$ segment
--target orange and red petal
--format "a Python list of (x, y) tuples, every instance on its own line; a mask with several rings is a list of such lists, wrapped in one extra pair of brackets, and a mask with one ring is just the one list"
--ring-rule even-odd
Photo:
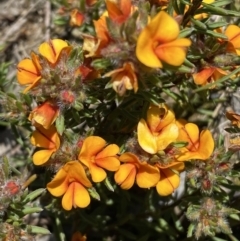
[(193, 79), (195, 84), (199, 85), (203, 85), (207, 84), (208, 80), (213, 74), (215, 70), (215, 68), (207, 67), (209, 68), (204, 68), (204, 69), (197, 73), (193, 74)]
[(18, 71), (17, 72), (17, 78), (18, 82), (22, 85), (31, 84), (35, 83), (41, 79), (41, 75), (39, 71), (31, 59), (25, 59), (21, 61), (20, 61), (18, 65), (17, 66)]
[(44, 127), (45, 129), (49, 129), (50, 127), (56, 119), (59, 114), (59, 107), (55, 105), (49, 101), (46, 101), (41, 105), (35, 108), (30, 114), (28, 119), (31, 121), (34, 121), (38, 123)]

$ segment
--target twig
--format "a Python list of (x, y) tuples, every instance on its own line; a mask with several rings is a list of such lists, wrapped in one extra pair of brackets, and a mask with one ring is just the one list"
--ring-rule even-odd
[(22, 27), (27, 21), (26, 16), (33, 11), (42, 0), (37, 0), (39, 1), (36, 1), (30, 9), (29, 9), (12, 24), (3, 35), (3, 37), (0, 42), (0, 46), (3, 45), (5, 50), (8, 46), (9, 46), (11, 42), (13, 42), (17, 39), (21, 32), (19, 31)]
[(49, 41), (50, 37), (50, 32), (51, 16), (51, 5), (50, 1), (47, 0), (45, 6), (45, 23), (44, 21), (46, 30), (45, 35), (45, 41)]

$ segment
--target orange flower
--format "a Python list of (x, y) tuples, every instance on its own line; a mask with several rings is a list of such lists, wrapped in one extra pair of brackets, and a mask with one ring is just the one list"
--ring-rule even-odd
[(50, 127), (54, 122), (59, 114), (59, 107), (55, 105), (50, 101), (47, 101), (42, 104), (34, 109), (30, 114), (28, 119), (32, 122), (35, 123), (35, 122), (41, 125), (46, 129), (49, 129)]
[(81, 26), (83, 24), (84, 20), (84, 14), (82, 14), (82, 13), (77, 10), (79, 9), (73, 9), (70, 14), (70, 25), (73, 26)]
[(176, 66), (180, 66), (183, 62), (185, 58), (186, 54), (186, 47), (190, 46), (191, 42), (189, 39), (184, 38), (178, 39), (179, 32), (180, 32), (178, 23), (169, 15), (163, 11), (160, 11), (152, 20), (142, 31), (139, 36), (137, 42), (136, 51), (136, 55), (140, 62), (144, 64), (149, 67), (156, 68), (162, 68), (163, 66), (162, 61), (170, 65)]
[(48, 60), (48, 62), (54, 65), (56, 64), (63, 50), (67, 53), (69, 53), (72, 48), (69, 45), (68, 47), (68, 43), (60, 39), (54, 39), (47, 42), (42, 43), (39, 47), (39, 53)]
[(135, 94), (136, 93), (138, 89), (138, 84), (137, 77), (135, 71), (134, 65), (130, 62), (125, 62), (127, 63), (124, 63), (123, 67), (112, 71), (104, 75), (104, 77), (112, 77), (111, 80), (111, 81), (113, 84), (113, 89), (121, 96), (123, 96), (125, 94), (126, 90), (130, 90), (134, 89)]
[(94, 49), (94, 51), (90, 51), (88, 52), (93, 52), (93, 55), (89, 55), (89, 54), (85, 57), (88, 57), (98, 55), (100, 55), (100, 51), (104, 48), (111, 42), (111, 38), (109, 34), (106, 22), (106, 15), (107, 14), (103, 15), (96, 21), (92, 21), (94, 22), (95, 31), (97, 36), (98, 41), (96, 45), (94, 46), (95, 42), (92, 41), (91, 42), (89, 38), (87, 44), (92, 44), (90, 45), (95, 48)]
[(117, 171), (120, 165), (120, 163), (118, 159), (117, 154), (119, 152), (119, 148), (117, 145), (113, 144), (106, 146), (106, 141), (100, 137), (96, 136), (90, 136), (85, 139), (82, 145), (82, 147), (79, 155), (79, 159), (82, 163), (88, 167), (91, 175), (94, 182), (99, 182), (103, 181), (106, 177), (106, 173), (104, 169), (111, 171)]
[(204, 130), (199, 133), (199, 131), (198, 126), (192, 123), (188, 123), (184, 125), (183, 125), (179, 123), (179, 133), (178, 140), (188, 142), (188, 144), (186, 147), (180, 148), (181, 154), (177, 155), (176, 157), (178, 161), (184, 161), (188, 160), (193, 159), (207, 160), (211, 155), (213, 153), (214, 147), (214, 141), (211, 132), (208, 130)]
[(219, 68), (215, 67), (211, 66), (213, 67), (207, 67), (203, 68), (200, 72), (193, 74), (193, 77), (195, 84), (200, 85), (206, 85), (206, 84), (214, 82), (226, 75), (227, 75), (227, 72)]
[(159, 151), (163, 150), (171, 143), (177, 139), (178, 135), (178, 127), (175, 123), (175, 118), (174, 113), (170, 110), (164, 105), (159, 106), (161, 107), (151, 105), (147, 113), (147, 120), (141, 119), (137, 126), (138, 141), (143, 150), (151, 154), (155, 154)]
[(17, 66), (17, 78), (18, 82), (22, 85), (28, 85), (28, 86), (24, 91), (24, 93), (33, 88), (38, 84), (41, 78), (41, 73), (42, 67), (40, 66), (38, 56), (33, 53), (31, 53), (31, 55), (32, 59), (25, 59), (19, 62), (19, 63)]
[(46, 129), (39, 125), (33, 133), (30, 140), (32, 144), (33, 145), (37, 147), (43, 148), (43, 150), (36, 151), (33, 156), (33, 163), (36, 165), (42, 165), (46, 163), (50, 158), (52, 154), (56, 152), (59, 149), (60, 145), (60, 139), (55, 127), (56, 126), (50, 126), (50, 128)]
[(106, 0), (106, 4), (108, 15), (113, 21), (119, 24), (120, 24), (126, 21), (129, 17), (134, 8), (131, 3), (131, 0), (120, 0), (118, 1)]
[(57, 173), (51, 182), (47, 184), (47, 188), (50, 193), (55, 197), (59, 197), (63, 195), (62, 201), (62, 205), (65, 210), (71, 210), (73, 206), (74, 208), (78, 207), (83, 208), (87, 207), (90, 203), (90, 196), (86, 188), (92, 187), (91, 183), (87, 177), (83, 167), (78, 161), (70, 161), (65, 164)]
[(160, 179), (156, 186), (157, 191), (159, 195), (164, 196), (170, 195), (171, 194), (177, 189), (180, 183), (180, 178), (178, 173), (177, 172), (177, 171), (181, 171), (183, 170), (185, 166), (184, 163), (174, 162), (166, 166), (163, 166), (159, 164), (156, 164), (156, 165), (159, 169), (161, 178)]
[(228, 38), (228, 43), (227, 50), (230, 52), (237, 53), (235, 54), (240, 55), (240, 30), (239, 26), (235, 25), (230, 25), (226, 28), (225, 33), (225, 34)]
[(72, 241), (86, 241), (87, 239), (85, 235), (83, 237), (82, 234), (79, 232), (75, 232), (72, 237), (71, 240)]
[(119, 159), (122, 162), (124, 162), (116, 172), (114, 176), (115, 181), (120, 185), (122, 189), (130, 189), (133, 185), (136, 179), (136, 181), (137, 185), (141, 188), (149, 188), (156, 185), (160, 178), (159, 170), (155, 167), (150, 165), (146, 162), (141, 162), (136, 155), (133, 154), (129, 152), (125, 152), (127, 153), (122, 154)]

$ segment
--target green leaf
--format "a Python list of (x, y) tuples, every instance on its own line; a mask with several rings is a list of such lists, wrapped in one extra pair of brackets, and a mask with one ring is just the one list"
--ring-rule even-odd
[(24, 215), (29, 214), (38, 213), (42, 211), (43, 209), (44, 208), (36, 207), (25, 207), (22, 211), (22, 212)]
[(225, 22), (216, 22), (212, 23), (208, 23), (207, 25), (207, 28), (211, 29), (211, 30), (222, 27), (227, 25), (227, 23)]
[(56, 126), (57, 132), (61, 135), (62, 135), (65, 129), (65, 122), (64, 115), (62, 114), (60, 114), (56, 120)]
[(45, 188), (41, 188), (37, 189), (30, 193), (24, 198), (22, 202), (25, 203), (29, 202), (40, 196), (45, 190)]
[(114, 188), (110, 182), (107, 176), (104, 181), (105, 186), (109, 189), (108, 190), (112, 191), (113, 192), (114, 192)]
[(206, 24), (205, 24), (202, 22), (193, 18), (191, 18), (191, 22), (193, 23), (195, 27), (201, 29), (202, 30), (206, 30), (207, 28)]
[(96, 189), (92, 187), (93, 188), (88, 188), (89, 193), (91, 196), (92, 197), (95, 199), (98, 199), (96, 200), (100, 201), (100, 196), (96, 190)]
[(195, 225), (191, 223), (188, 228), (187, 235), (188, 239), (189, 238), (193, 236), (193, 232), (195, 228)]
[(8, 160), (6, 156), (3, 157), (3, 162), (2, 167), (4, 174), (4, 178), (7, 179), (9, 178), (10, 170), (10, 168)]
[(44, 235), (48, 234), (52, 234), (51, 233), (48, 229), (42, 227), (30, 225), (28, 225), (27, 227), (27, 231), (28, 229), (30, 233), (37, 234), (46, 234)]

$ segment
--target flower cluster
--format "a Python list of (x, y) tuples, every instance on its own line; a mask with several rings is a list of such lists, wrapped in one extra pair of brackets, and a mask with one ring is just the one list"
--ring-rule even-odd
[[(230, 162), (230, 151), (240, 150), (240, 138), (230, 139), (226, 150), (215, 145), (213, 136), (205, 123), (200, 126), (187, 120), (197, 104), (204, 98), (211, 100), (210, 90), (218, 86), (218, 81), (227, 77), (231, 81), (237, 79), (237, 74), (230, 76), (231, 71), (236, 69), (236, 64), (228, 65), (229, 58), (239, 56), (239, 27), (233, 24), (225, 26), (208, 21), (209, 13), (204, 11), (208, 7), (213, 8), (214, 0), (176, 2), (164, 0), (135, 1), (127, 0), (105, 0), (105, 10), (101, 1), (89, 0), (81, 2), (67, 1), (67, 5), (61, 14), (70, 13), (70, 25), (90, 30), (80, 33), (83, 42), (73, 44), (61, 39), (53, 39), (39, 45), (38, 53), (32, 52), (30, 58), (23, 59), (17, 66), (17, 79), (19, 84), (25, 86), (22, 95), (31, 99), (24, 109), (24, 115), (31, 131), (30, 142), (34, 149), (31, 156), (33, 164), (46, 170), (47, 191), (59, 201), (64, 210), (69, 211), (75, 208), (85, 208), (94, 206), (91, 198), (99, 199), (104, 197), (104, 184), (111, 190), (119, 190), (113, 194), (124, 193), (121, 189), (142, 193), (158, 193), (153, 197), (171, 196), (181, 184), (180, 174), (186, 172), (189, 194), (193, 190), (206, 196), (213, 195), (220, 185), (231, 180), (227, 178), (223, 180), (231, 171), (234, 163)], [(193, 223), (197, 238), (204, 234), (209, 235), (209, 221), (215, 225), (217, 221), (212, 216), (219, 216), (216, 232), (227, 227), (224, 221), (226, 208), (212, 198), (205, 197), (199, 206), (189, 205), (187, 217)], [(21, 189), (12, 179), (2, 185), (1, 189), (7, 195), (15, 195)], [(240, 115), (230, 110), (226, 115), (236, 128), (240, 127)], [(206, 96), (197, 94), (190, 88), (197, 88), (197, 85), (204, 85), (207, 90)], [(76, 231), (71, 240), (86, 240), (86, 236)], [(186, 107), (184, 114), (178, 113)], [(212, 205), (212, 210), (208, 209), (208, 205)], [(85, 211), (79, 211), (84, 216)], [(173, 104), (172, 99), (178, 104)]]

